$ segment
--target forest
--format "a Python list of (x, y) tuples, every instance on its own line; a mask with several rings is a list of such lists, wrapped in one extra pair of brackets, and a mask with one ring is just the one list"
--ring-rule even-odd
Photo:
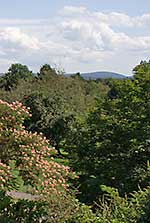
[(140, 61), (142, 62), (133, 68), (134, 78), (85, 80), (79, 73), (66, 77), (63, 72), (53, 68), (48, 64), (42, 65), (38, 73), (33, 73), (26, 65), (18, 64), (12, 64), (6, 73), (0, 76), (0, 222), (5, 223), (89, 223), (150, 223), (150, 122), (150, 61)]

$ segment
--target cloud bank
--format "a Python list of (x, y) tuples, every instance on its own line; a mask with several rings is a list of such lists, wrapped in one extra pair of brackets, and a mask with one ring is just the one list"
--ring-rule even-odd
[(133, 17), (123, 13), (113, 12), (108, 13), (91, 11), (84, 7), (77, 7), (67, 6), (60, 10), (55, 17), (47, 19), (22, 20), (18, 19), (13, 20), (5, 19), (0, 19), (0, 67), (4, 72), (11, 63), (18, 62), (29, 65), (31, 69), (38, 70), (39, 66), (45, 63), (48, 63), (59, 66), (69, 72), (85, 71), (106, 70), (116, 71), (124, 73), (131, 73), (131, 68), (142, 59), (148, 59), (150, 48), (150, 32), (148, 29), (150, 22), (150, 14), (146, 14)]

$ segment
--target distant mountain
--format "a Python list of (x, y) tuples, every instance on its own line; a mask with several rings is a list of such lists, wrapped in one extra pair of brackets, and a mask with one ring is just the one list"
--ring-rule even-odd
[[(118, 79), (133, 78), (133, 76), (129, 75), (120, 74), (115, 72), (101, 71), (97, 71), (97, 72), (81, 73), (80, 74), (83, 78), (87, 80), (91, 79), (93, 80), (100, 79), (104, 79), (111, 78)], [(74, 75), (76, 74), (74, 73), (70, 74), (65, 74), (65, 76), (69, 76)], [(0, 73), (0, 76), (2, 76), (6, 73)], [(34, 76), (35, 74), (35, 76), (38, 74), (33, 73)]]
[(120, 79), (130, 78), (133, 76), (129, 76), (113, 72), (102, 71), (98, 71), (98, 72), (85, 73), (81, 73), (81, 75), (84, 79), (88, 80), (89, 79), (97, 80), (95, 79), (105, 79), (109, 78)]

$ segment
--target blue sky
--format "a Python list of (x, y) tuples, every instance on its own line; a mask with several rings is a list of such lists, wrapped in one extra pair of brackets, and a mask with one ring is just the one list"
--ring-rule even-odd
[(87, 7), (87, 8), (92, 10), (107, 11), (115, 11), (127, 13), (130, 15), (137, 15), (145, 13), (148, 13), (150, 9), (150, 1), (146, 0), (73, 0), (20, 0), (14, 0), (12, 1), (8, 0), (2, 1), (4, 0), (0, 0), (0, 17), (3, 18), (35, 18), (39, 18), (48, 17), (55, 14), (59, 10), (65, 6), (67, 5), (78, 6), (76, 7), (82, 6)]
[(12, 0), (14, 1), (6, 0), (4, 1), (0, 0), (0, 72), (6, 71), (11, 63), (19, 62), (27, 65), (36, 72), (42, 64), (49, 63), (59, 69), (63, 69), (67, 72), (83, 72), (101, 70), (115, 71), (122, 73), (130, 74), (133, 67), (143, 59), (149, 59), (150, 45), (150, 31), (149, 27), (150, 21), (150, 1), (146, 0), (81, 0), (57, 0), (53, 1), (49, 0)]

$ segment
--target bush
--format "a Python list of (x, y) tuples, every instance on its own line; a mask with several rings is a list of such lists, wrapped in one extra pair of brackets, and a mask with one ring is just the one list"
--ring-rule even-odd
[[(33, 193), (41, 194), (54, 193), (60, 193), (67, 190), (67, 179), (71, 176), (71, 172), (68, 167), (58, 163), (54, 160), (53, 156), (56, 152), (55, 149), (49, 146), (49, 141), (44, 138), (42, 134), (32, 133), (25, 130), (23, 125), (24, 117), (29, 116), (29, 112), (20, 102), (15, 102), (11, 104), (5, 103), (7, 102), (0, 101), (0, 128), (1, 132), (0, 137), (0, 143), (1, 147), (0, 156), (0, 188), (4, 190), (18, 190), (29, 191)], [(16, 185), (19, 183), (20, 181), (20, 185)]]
[(116, 189), (104, 186), (103, 185), (102, 190), (105, 191), (105, 196), (100, 201), (99, 206), (98, 204), (97, 214), (101, 220), (100, 222), (105, 223), (148, 223), (150, 218), (150, 211), (149, 213), (150, 205), (150, 189), (149, 187), (143, 190), (139, 190), (138, 192), (135, 192), (128, 197), (120, 197), (118, 192)]

